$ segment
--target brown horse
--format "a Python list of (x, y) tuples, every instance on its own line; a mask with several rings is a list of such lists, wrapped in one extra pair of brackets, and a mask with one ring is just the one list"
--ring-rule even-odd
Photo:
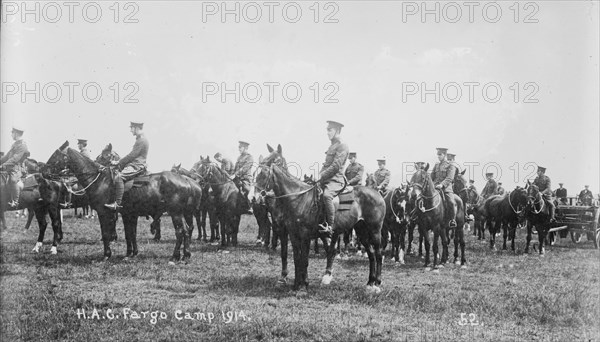
[[(139, 216), (153, 216), (167, 211), (172, 219), (177, 239), (174, 251), (170, 263), (181, 260), (180, 248), (183, 243), (183, 260), (187, 261), (190, 257), (188, 228), (183, 219), (185, 211), (194, 201), (193, 197), (194, 191), (187, 179), (171, 172), (163, 172), (156, 174), (151, 174), (141, 178), (137, 185), (125, 192), (120, 212), (123, 220), (125, 230), (127, 249), (126, 259), (138, 255), (137, 238), (137, 221)], [(54, 169), (63, 169), (67, 167), (75, 174), (79, 182), (84, 188), (89, 197), (92, 209), (96, 210), (100, 222), (104, 252), (104, 261), (113, 255), (109, 244), (116, 236), (116, 224), (117, 216), (114, 211), (107, 209), (104, 205), (114, 200), (113, 191), (114, 187), (113, 178), (120, 176), (114, 174), (113, 170), (104, 167), (85, 157), (75, 150), (68, 147), (68, 140), (48, 160), (47, 166)]]
[[(409, 183), (417, 197), (414, 212), (416, 216), (420, 234), (424, 236), (425, 252), (425, 266), (427, 270), (430, 258), (430, 247), (429, 243), (428, 230), (432, 230), (434, 234), (433, 249), (434, 256), (433, 261), (434, 268), (442, 266), (448, 260), (449, 220), (446, 216), (446, 210), (443, 201), (444, 194), (440, 191), (435, 189), (431, 176), (427, 173), (428, 165), (423, 169), (418, 169), (413, 175)], [(456, 216), (457, 228), (455, 228), (454, 241), (455, 248), (454, 255), (454, 262), (459, 265), (458, 256), (458, 250), (460, 245), (461, 254), (460, 265), (466, 268), (466, 262), (464, 250), (465, 245), (463, 228), (464, 224), (464, 211), (462, 201), (458, 195), (454, 194), (454, 199), (457, 206)], [(438, 239), (441, 238), (442, 247), (441, 260), (441, 264), (438, 266)]]
[[(256, 186), (263, 191), (273, 191), (277, 205), (284, 214), (285, 226), (292, 243), (295, 269), (294, 289), (306, 293), (308, 285), (308, 258), (311, 237), (317, 236), (320, 221), (321, 204), (319, 198), (319, 187), (315, 185), (311, 186), (293, 176), (277, 165), (276, 161), (282, 158), (282, 149), (280, 145), (259, 164), (259, 171), (256, 176)], [(382, 197), (374, 190), (362, 186), (358, 186), (353, 189), (354, 200), (349, 211), (336, 211), (333, 236), (331, 241), (336, 241), (340, 234), (354, 228), (361, 242), (366, 249), (369, 257), (370, 267), (367, 291), (380, 292), (382, 258), (380, 245), (381, 241), (381, 232), (385, 211), (385, 204)], [(326, 247), (327, 251), (327, 267), (321, 283), (325, 285), (331, 283), (335, 250), (332, 243), (327, 243)], [(284, 285), (287, 281), (287, 248), (282, 248), (281, 252), (282, 264), (282, 271), (279, 283)]]
[(405, 239), (408, 223), (405, 217), (405, 212), (402, 203), (406, 201), (406, 189), (401, 187), (396, 187), (387, 192), (383, 198), (386, 205), (386, 214), (383, 222), (382, 235), (382, 249), (385, 249), (387, 242), (388, 232), (391, 237), (392, 250), (391, 253), (396, 263), (404, 264), (405, 244)]
[(550, 221), (550, 215), (549, 206), (544, 198), (537, 185), (528, 182), (526, 186), (528, 202), (525, 214), (527, 218), (527, 233), (525, 253), (529, 253), (529, 247), (532, 236), (532, 230), (534, 225), (538, 234), (539, 249), (539, 253), (542, 257), (545, 253), (544, 243), (552, 224)]
[(453, 192), (459, 195), (465, 208), (465, 220), (473, 229), (473, 236), (479, 236), (479, 240), (483, 239), (484, 234), (483, 230), (485, 225), (483, 220), (477, 209), (483, 202), (483, 198), (478, 194), (476, 190), (472, 189), (467, 186), (467, 182), (464, 176), (466, 169), (461, 172), (456, 172), (453, 184)]
[[(193, 230), (194, 229), (193, 218), (195, 217), (198, 228), (198, 240), (201, 240), (203, 231), (204, 235), (204, 241), (207, 242), (206, 226), (205, 222), (206, 216), (204, 216), (204, 222), (202, 216), (204, 189), (204, 180), (198, 173), (186, 170), (180, 164), (172, 167), (171, 171), (189, 179), (191, 182), (191, 186), (193, 190), (193, 200), (188, 207), (184, 216), (189, 227), (190, 238), (192, 238)], [(157, 233), (160, 237), (160, 225), (157, 225)]]
[(502, 227), (503, 230), (503, 250), (507, 250), (507, 238), (512, 239), (511, 248), (515, 252), (515, 241), (516, 227), (519, 222), (521, 214), (524, 214), (524, 210), (528, 202), (526, 189), (517, 186), (513, 191), (503, 195), (495, 195), (488, 198), (484, 203), (484, 210), (486, 217), (486, 224), (488, 227), (490, 235), (490, 248), (495, 249), (495, 237)]

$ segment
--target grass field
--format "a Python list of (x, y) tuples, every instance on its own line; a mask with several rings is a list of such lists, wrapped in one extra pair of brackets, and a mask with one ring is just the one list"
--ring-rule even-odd
[[(377, 295), (366, 294), (365, 289), (368, 273), (368, 261), (355, 255), (348, 260), (335, 260), (333, 284), (325, 287), (319, 284), (325, 267), (325, 255), (311, 255), (309, 270), (309, 292), (307, 297), (297, 297), (290, 287), (277, 287), (276, 282), (280, 273), (280, 253), (269, 253), (254, 244), (257, 228), (253, 217), (243, 216), (240, 228), (240, 247), (227, 253), (218, 252), (218, 247), (193, 240), (190, 264), (167, 265), (174, 245), (174, 232), (169, 218), (163, 219), (163, 242), (151, 242), (148, 220), (141, 219), (138, 228), (140, 255), (132, 261), (124, 261), (125, 247), (122, 223), (118, 225), (119, 241), (113, 244), (113, 259), (102, 263), (102, 248), (98, 221), (65, 217), (64, 238), (57, 255), (49, 255), (52, 230), (47, 231), (43, 253), (35, 254), (31, 252), (37, 238), (37, 223), (27, 231), (23, 230), (25, 221), (7, 213), (8, 229), (1, 231), (1, 341), (126, 341), (495, 341), (600, 341), (600, 253), (590, 241), (574, 245), (569, 239), (560, 239), (555, 246), (548, 247), (546, 256), (522, 254), (526, 232), (518, 231), (516, 252), (491, 252), (487, 243), (479, 242), (468, 233), (467, 248), (468, 269), (463, 269), (451, 264), (437, 273), (424, 271), (421, 258), (406, 256), (406, 265), (398, 266), (387, 257), (384, 262), (382, 292)], [(293, 259), (290, 248), (290, 274), (293, 279)]]

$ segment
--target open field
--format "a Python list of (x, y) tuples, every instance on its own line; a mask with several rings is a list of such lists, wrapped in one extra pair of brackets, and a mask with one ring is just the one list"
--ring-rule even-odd
[[(37, 237), (37, 223), (24, 232), (25, 219), (15, 219), (13, 213), (7, 213), (8, 229), (1, 232), (1, 341), (57, 340), (76, 341), (305, 341), (374, 341), (600, 341), (600, 252), (588, 241), (575, 245), (568, 239), (560, 239), (555, 246), (548, 247), (545, 258), (536, 254), (524, 255), (525, 230), (518, 231), (516, 252), (490, 252), (488, 245), (467, 234), (467, 270), (451, 264), (437, 273), (424, 271), (421, 258), (406, 256), (406, 265), (397, 266), (387, 256), (384, 262), (382, 292), (378, 296), (365, 294), (368, 266), (366, 259), (354, 256), (348, 260), (336, 260), (332, 285), (326, 287), (319, 285), (325, 266), (324, 255), (311, 255), (309, 269), (309, 296), (297, 298), (291, 288), (275, 286), (281, 269), (279, 253), (269, 253), (254, 244), (257, 228), (253, 217), (243, 216), (240, 228), (240, 247), (227, 253), (218, 253), (218, 247), (193, 240), (191, 263), (171, 266), (167, 263), (174, 245), (174, 233), (169, 217), (163, 219), (163, 242), (151, 242), (149, 222), (142, 218), (138, 226), (140, 255), (132, 261), (124, 262), (125, 246), (122, 224), (118, 225), (119, 241), (113, 244), (113, 259), (103, 263), (98, 221), (65, 217), (64, 238), (57, 255), (50, 255), (51, 228), (46, 233), (46, 244), (41, 254), (31, 253)], [(293, 257), (289, 248), (290, 278), (293, 278)]]

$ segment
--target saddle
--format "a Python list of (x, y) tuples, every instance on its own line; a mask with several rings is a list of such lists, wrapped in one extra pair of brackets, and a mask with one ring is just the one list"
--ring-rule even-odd
[[(333, 201), (336, 211), (345, 211), (350, 210), (355, 200), (354, 197), (354, 190), (352, 186), (345, 186), (338, 195), (334, 197)], [(321, 208), (321, 212), (325, 212), (323, 199), (322, 192), (323, 191), (319, 191), (319, 201)]]
[(133, 176), (135, 178), (128, 177), (127, 181), (124, 178), (124, 192), (126, 192), (133, 188), (140, 188), (146, 186), (150, 183), (150, 175), (146, 173), (148, 172), (145, 169), (141, 170)]
[(27, 175), (26, 177), (22, 178), (23, 186), (23, 191), (29, 191), (33, 190), (39, 186), (39, 185), (34, 175)]

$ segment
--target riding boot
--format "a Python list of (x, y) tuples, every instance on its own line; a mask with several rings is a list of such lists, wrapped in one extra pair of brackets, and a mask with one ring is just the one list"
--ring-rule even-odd
[(553, 202), (551, 201), (548, 202), (549, 207), (550, 221), (552, 223), (556, 222), (555, 215), (555, 206)]
[(335, 209), (333, 199), (327, 196), (323, 196), (323, 200), (326, 213), (326, 222), (323, 224), (319, 224), (320, 232), (330, 238), (333, 233), (333, 226), (335, 218)]
[(110, 209), (115, 211), (122, 207), (121, 205), (122, 199), (124, 192), (124, 184), (123, 179), (119, 176), (118, 175), (115, 179), (115, 202), (111, 204), (105, 204), (104, 206)]
[(456, 218), (456, 208), (454, 200), (453, 195), (452, 193), (445, 193), (446, 201), (446, 207), (448, 212), (448, 216), (446, 216), (450, 219), (449, 224), (450, 227), (453, 228), (457, 227)]

